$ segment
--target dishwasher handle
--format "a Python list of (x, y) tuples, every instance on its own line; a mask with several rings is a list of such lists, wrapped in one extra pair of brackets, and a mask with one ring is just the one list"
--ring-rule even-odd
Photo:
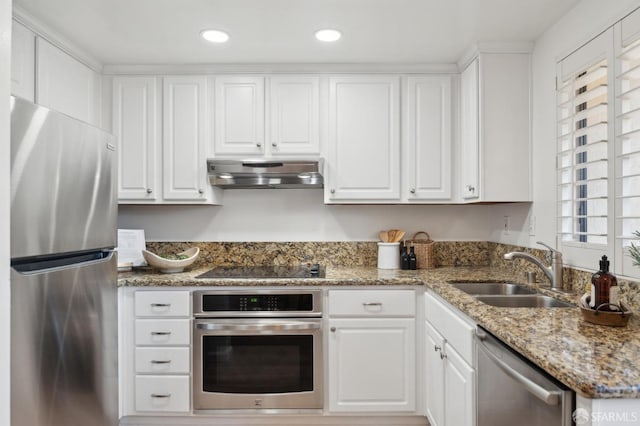
[(507, 375), (525, 388), (530, 393), (547, 404), (548, 405), (560, 405), (562, 398), (562, 391), (550, 391), (532, 381), (514, 369), (502, 360), (496, 356), (487, 348), (483, 342), (487, 336), (483, 336), (478, 332), (477, 334), (479, 338), (477, 344), (486, 356)]

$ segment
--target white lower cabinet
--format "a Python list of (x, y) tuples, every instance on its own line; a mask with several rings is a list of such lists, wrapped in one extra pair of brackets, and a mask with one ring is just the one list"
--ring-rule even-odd
[[(466, 317), (450, 308), (430, 294), (425, 294), (425, 315), (427, 320), (425, 326), (425, 398), (426, 402), (425, 411), (431, 426), (475, 426), (475, 369), (472, 350), (473, 344), (474, 326)], [(440, 324), (439, 329), (433, 322)]]
[[(330, 314), (328, 343), (329, 377), (329, 412), (398, 412), (411, 413), (416, 410), (415, 349), (415, 292), (411, 290), (387, 291), (341, 291), (329, 291), (329, 310)], [(409, 303), (396, 313), (398, 301), (404, 299)], [(344, 306), (354, 306), (353, 311), (345, 311)], [(353, 297), (360, 297), (360, 301), (355, 301)]]
[(166, 414), (179, 415), (189, 415), (191, 411), (190, 395), (191, 383), (191, 318), (190, 290), (144, 290), (133, 288), (123, 288), (119, 290), (120, 378), (121, 416)]
[(190, 396), (189, 389), (190, 385), (189, 376), (137, 376), (135, 383), (136, 388), (135, 395), (136, 411), (162, 412), (166, 411), (171, 412), (185, 412), (189, 411), (190, 405)]

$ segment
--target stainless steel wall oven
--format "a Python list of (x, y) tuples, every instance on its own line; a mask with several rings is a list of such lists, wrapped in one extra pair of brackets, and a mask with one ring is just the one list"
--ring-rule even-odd
[(320, 290), (207, 290), (194, 292), (193, 351), (193, 410), (250, 409), (286, 410), (293, 409), (321, 409), (323, 405), (322, 366), (322, 294)]

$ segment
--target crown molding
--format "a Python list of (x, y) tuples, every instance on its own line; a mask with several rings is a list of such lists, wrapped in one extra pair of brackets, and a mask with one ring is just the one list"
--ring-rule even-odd
[(39, 37), (45, 40), (58, 48), (93, 70), (98, 73), (102, 73), (103, 68), (103, 64), (93, 56), (59, 33), (46, 24), (30, 15), (20, 7), (14, 4), (13, 7), (13, 19), (26, 27), (33, 32)]
[(458, 69), (460, 72), (464, 69), (481, 53), (503, 54), (531, 54), (535, 46), (535, 43), (530, 41), (522, 41), (520, 42), (476, 42), (463, 54), (457, 63)]

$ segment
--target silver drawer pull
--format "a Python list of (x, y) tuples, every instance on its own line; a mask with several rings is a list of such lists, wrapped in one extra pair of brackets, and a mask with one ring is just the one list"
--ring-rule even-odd
[(149, 334), (156, 336), (164, 336), (169, 335), (172, 333), (170, 332), (152, 332)]
[(169, 307), (172, 305), (169, 303), (152, 303), (151, 306), (152, 308), (163, 307)]
[(151, 360), (150, 362), (153, 364), (170, 364), (171, 362), (171, 360)]
[(170, 392), (169, 394), (151, 394), (151, 397), (154, 398), (170, 398), (171, 396)]
[(377, 306), (380, 307), (382, 306), (382, 303), (380, 302), (364, 302), (361, 304), (365, 307)]

